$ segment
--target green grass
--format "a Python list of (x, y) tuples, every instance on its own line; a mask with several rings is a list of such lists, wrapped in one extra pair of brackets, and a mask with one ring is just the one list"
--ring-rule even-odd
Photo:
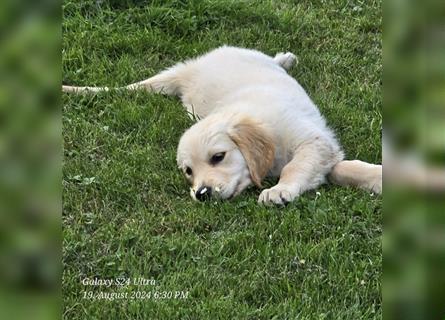
[[(69, 319), (381, 319), (380, 279), (382, 270), (381, 239), (382, 229), (381, 198), (359, 190), (328, 185), (307, 193), (285, 208), (266, 208), (256, 204), (260, 190), (253, 188), (232, 201), (193, 202), (189, 196), (187, 183), (176, 166), (175, 153), (179, 137), (192, 123), (177, 99), (140, 92), (111, 92), (88, 96), (62, 95), (64, 140), (63, 193), (63, 286), (64, 316)], [(119, 86), (146, 78), (178, 61), (198, 55), (223, 44), (254, 48), (272, 55), (281, 51), (293, 51), (299, 58), (299, 65), (290, 72), (307, 90), (341, 140), (347, 156), (379, 164), (381, 156), (381, 1), (298, 1), (211, 1), (95, 1), (63, 1), (63, 80), (66, 84)], [(102, 279), (119, 277), (156, 279), (157, 287), (94, 288), (93, 292), (176, 291), (190, 291), (187, 299), (128, 299), (112, 301), (82, 299), (85, 288), (80, 279), (95, 276)]]

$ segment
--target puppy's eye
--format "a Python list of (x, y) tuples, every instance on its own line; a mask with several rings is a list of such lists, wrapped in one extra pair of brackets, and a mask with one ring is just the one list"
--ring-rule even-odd
[(186, 174), (190, 176), (190, 174), (191, 176), (193, 172), (191, 168), (189, 167), (187, 167), (185, 171)]
[(216, 164), (220, 162), (224, 159), (226, 153), (224, 152), (219, 152), (221, 153), (217, 153), (212, 156), (210, 160), (211, 164)]

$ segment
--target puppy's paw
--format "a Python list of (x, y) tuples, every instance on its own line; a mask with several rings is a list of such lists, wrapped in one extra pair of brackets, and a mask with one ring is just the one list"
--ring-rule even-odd
[(285, 205), (292, 201), (296, 198), (296, 194), (284, 186), (277, 185), (269, 189), (266, 189), (262, 191), (257, 202), (266, 205), (270, 205), (274, 204), (281, 205)]
[(290, 52), (286, 52), (288, 53), (277, 53), (274, 59), (278, 64), (286, 70), (290, 70), (290, 69), (298, 60), (296, 56), (292, 53)]

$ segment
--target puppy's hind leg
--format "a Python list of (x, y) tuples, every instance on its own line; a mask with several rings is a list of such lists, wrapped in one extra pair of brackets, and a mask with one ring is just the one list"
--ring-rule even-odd
[(277, 53), (275, 57), (274, 56), (274, 61), (283, 68), (287, 71), (295, 64), (298, 63), (298, 59), (297, 58), (293, 53), (289, 52), (285, 53)]
[(346, 161), (341, 161), (334, 166), (328, 177), (331, 182), (343, 186), (354, 186), (362, 189), (369, 190), (380, 195), (382, 192), (382, 165), (377, 165), (368, 163), (358, 160), (344, 160)]
[(180, 63), (152, 77), (145, 80), (128, 85), (121, 89), (135, 90), (142, 89), (146, 90), (150, 92), (158, 93), (166, 95), (180, 96), (182, 90), (186, 75), (186, 64)]
[[(186, 64), (180, 63), (156, 75), (145, 80), (122, 87), (114, 88), (114, 90), (145, 90), (150, 92), (177, 96), (181, 94), (181, 91), (185, 77), (186, 71)], [(62, 92), (81, 93), (90, 93), (108, 91), (113, 89), (108, 87), (97, 87), (85, 86), (81, 87), (75, 86), (70, 86), (62, 85)]]

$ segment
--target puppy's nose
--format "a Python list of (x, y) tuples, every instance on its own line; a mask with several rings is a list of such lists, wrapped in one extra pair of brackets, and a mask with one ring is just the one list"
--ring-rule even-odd
[(200, 201), (204, 201), (210, 198), (211, 196), (212, 191), (211, 187), (203, 186), (198, 189), (195, 194), (196, 198)]

